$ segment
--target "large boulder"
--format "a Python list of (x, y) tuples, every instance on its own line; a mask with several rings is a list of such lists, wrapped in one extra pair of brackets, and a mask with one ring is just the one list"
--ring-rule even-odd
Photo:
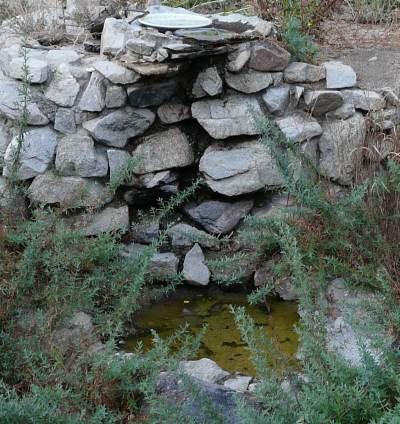
[(340, 121), (336, 120), (329, 120), (323, 123), (323, 133), (319, 141), (320, 159), (319, 169), (322, 175), (344, 185), (348, 185), (352, 182), (357, 163), (360, 159), (360, 153), (358, 150), (364, 145), (366, 134), (366, 123), (364, 118), (361, 114), (357, 113), (348, 119)]
[(250, 200), (246, 200), (235, 202), (229, 202), (214, 200), (210, 200), (197, 205), (192, 204), (185, 207), (185, 211), (190, 217), (194, 221), (213, 234), (226, 234), (233, 230), (239, 223), (242, 218), (252, 209), (254, 201)]
[(248, 64), (249, 67), (257, 71), (267, 72), (272, 71), (281, 71), (285, 69), (288, 65), (290, 60), (290, 53), (275, 43), (271, 41), (265, 40), (266, 41), (255, 43), (252, 48), (250, 60)]
[(55, 166), (59, 175), (66, 176), (95, 177), (103, 177), (107, 175), (108, 171), (108, 161), (105, 152), (95, 147), (94, 142), (91, 137), (79, 134), (65, 137), (59, 142), (57, 148)]
[(64, 208), (95, 207), (100, 207), (108, 203), (113, 199), (113, 195), (108, 188), (96, 181), (91, 180), (79, 177), (61, 177), (49, 172), (48, 173), (40, 175), (35, 178), (30, 186), (28, 195), (32, 202), (39, 204), (58, 204)]
[(226, 72), (225, 79), (228, 86), (240, 92), (249, 94), (258, 92), (269, 87), (273, 83), (273, 79), (271, 74), (266, 72), (262, 72), (256, 71), (252, 69), (248, 69), (239, 73), (234, 73)]
[[(57, 146), (57, 133), (47, 127), (42, 128), (35, 128), (28, 131), (25, 135), (22, 143), (19, 149), (19, 138), (15, 136), (8, 146), (4, 158), (4, 163), (3, 176), (10, 176), (15, 171), (15, 177), (22, 180), (27, 180), (45, 172), (51, 165)], [(13, 169), (15, 160), (16, 162), (16, 169)], [(19, 156), (17, 159), (18, 151), (19, 150)]]
[(192, 115), (207, 132), (215, 139), (224, 139), (232, 136), (243, 135), (256, 135), (258, 131), (254, 118), (260, 118), (264, 116), (259, 104), (256, 98), (252, 96), (236, 95), (232, 95), (222, 99), (213, 99), (196, 102), (192, 104)]
[(303, 112), (294, 112), (294, 113), (276, 120), (277, 125), (287, 138), (296, 142), (303, 142), (309, 140), (322, 134), (322, 130), (321, 126), (316, 119)]
[(215, 192), (228, 196), (236, 196), (257, 191), (265, 187), (274, 188), (282, 186), (283, 181), (274, 161), (266, 148), (256, 140), (229, 145), (215, 144), (207, 148), (200, 161), (199, 169), (204, 175), (207, 185)]
[(113, 112), (105, 116), (101, 117), (86, 122), (82, 125), (96, 140), (108, 146), (121, 148), (125, 147), (129, 139), (142, 134), (152, 125), (155, 119), (155, 114), (149, 110), (145, 109), (136, 109), (128, 107), (126, 109)]
[(173, 128), (166, 131), (160, 132), (150, 136), (144, 137), (141, 143), (136, 149), (134, 153), (139, 159), (138, 167), (135, 169), (135, 173), (144, 174), (174, 168), (178, 168), (188, 166), (192, 164), (194, 160), (194, 156), (192, 148), (186, 135), (177, 128)]
[(200, 246), (196, 243), (190, 251), (186, 254), (183, 265), (183, 276), (188, 284), (196, 286), (208, 286), (210, 279), (210, 272), (208, 268), (205, 263), (205, 257), (202, 250)]
[[(18, 120), (21, 116), (21, 103), (23, 99), (21, 95), (22, 89), (22, 83), (11, 81), (0, 81), (0, 114), (12, 120)], [(28, 100), (28, 107), (27, 105), (28, 113), (27, 124), (37, 126), (46, 125), (49, 123), (49, 119), (43, 114), (36, 103)]]

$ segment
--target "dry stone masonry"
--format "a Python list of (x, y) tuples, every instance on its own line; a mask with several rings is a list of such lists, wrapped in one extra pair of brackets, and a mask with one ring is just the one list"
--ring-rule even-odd
[[(200, 175), (205, 183), (197, 199), (181, 208), (180, 220), (168, 229), (169, 245), (152, 259), (151, 272), (163, 276), (182, 270), (188, 283), (204, 286), (214, 279), (205, 259), (221, 250), (219, 235), (231, 235), (246, 215), (275, 210), (274, 191), (283, 187), (284, 183), (270, 154), (258, 141), (259, 130), (256, 119), (271, 119), (287, 137), (297, 143), (314, 162), (321, 175), (338, 187), (352, 185), (360, 149), (365, 145), (368, 126), (374, 126), (383, 131), (391, 131), (400, 125), (400, 100), (395, 89), (383, 87), (378, 93), (357, 88), (357, 76), (351, 67), (335, 61), (319, 64), (297, 63), (275, 38), (273, 25), (258, 18), (240, 15), (212, 16), (212, 28), (189, 30), (163, 31), (140, 26), (137, 12), (124, 19), (105, 18), (97, 53), (95, 43), (85, 43), (85, 47), (63, 46), (46, 49), (33, 40), (27, 51), (31, 83), (28, 129), (23, 142), (17, 175), (28, 187), (28, 197), (32, 205), (53, 205), (72, 210), (65, 219), (66, 224), (90, 236), (109, 231), (130, 231), (134, 242), (126, 256), (140, 251), (156, 237), (163, 224), (155, 220), (140, 228), (130, 228), (137, 210), (156, 205), (157, 199), (170, 197)], [(21, 48), (23, 41), (3, 30), (0, 42), (0, 148), (0, 206), (11, 209), (17, 199), (10, 199), (6, 186), (18, 145), (16, 126), (21, 113), (18, 104), (22, 85), (24, 62)], [(132, 176), (114, 193), (109, 181), (115, 181), (133, 159), (138, 160)], [(67, 12), (75, 10), (80, 3), (70, 0)], [(80, 31), (70, 20), (68, 31)], [(92, 9), (101, 17), (104, 9)], [(161, 6), (159, 13), (170, 10)]]

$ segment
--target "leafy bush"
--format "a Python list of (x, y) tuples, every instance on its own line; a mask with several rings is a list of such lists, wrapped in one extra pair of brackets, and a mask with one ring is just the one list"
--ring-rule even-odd
[(318, 50), (311, 37), (303, 32), (302, 33), (300, 21), (296, 17), (292, 17), (287, 20), (284, 27), (282, 37), (286, 44), (288, 49), (293, 55), (295, 60), (309, 62), (314, 60), (318, 52)]

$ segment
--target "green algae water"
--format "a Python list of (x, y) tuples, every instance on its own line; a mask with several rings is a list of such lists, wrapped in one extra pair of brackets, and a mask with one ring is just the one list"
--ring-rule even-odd
[(144, 309), (136, 315), (134, 320), (137, 334), (127, 339), (123, 347), (127, 351), (135, 351), (138, 341), (142, 342), (145, 350), (152, 346), (152, 340), (151, 329), (153, 329), (162, 337), (170, 336), (179, 328), (186, 323), (190, 325), (191, 332), (195, 333), (207, 325), (207, 330), (198, 357), (207, 357), (215, 361), (223, 368), (231, 372), (236, 371), (251, 375), (255, 372), (245, 345), (242, 341), (229, 307), (231, 305), (245, 306), (247, 312), (254, 320), (257, 327), (261, 328), (266, 337), (287, 359), (289, 365), (296, 365), (295, 355), (298, 345), (298, 338), (294, 328), (298, 321), (297, 307), (296, 303), (271, 299), (270, 303), (272, 312), (268, 315), (264, 307), (249, 305), (245, 294), (239, 293), (182, 289), (177, 291), (173, 296)]

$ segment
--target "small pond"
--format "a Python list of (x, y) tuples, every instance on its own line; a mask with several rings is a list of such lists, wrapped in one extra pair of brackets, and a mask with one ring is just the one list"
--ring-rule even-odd
[(271, 314), (267, 314), (264, 306), (252, 306), (248, 304), (246, 294), (233, 292), (225, 292), (213, 290), (206, 291), (198, 289), (181, 289), (168, 298), (146, 308), (136, 315), (135, 319), (136, 335), (127, 339), (122, 348), (127, 351), (134, 351), (139, 340), (143, 343), (144, 349), (150, 349), (152, 342), (151, 328), (156, 330), (161, 337), (167, 337), (187, 322), (193, 332), (199, 331), (204, 325), (208, 326), (198, 357), (207, 357), (215, 361), (223, 368), (231, 372), (237, 371), (250, 375), (254, 375), (254, 370), (245, 344), (241, 341), (240, 334), (236, 326), (228, 305), (236, 305), (245, 306), (247, 311), (255, 321), (257, 327), (262, 328), (265, 335), (273, 341), (278, 350), (287, 356), (291, 365), (296, 364), (295, 355), (298, 345), (298, 337), (293, 328), (298, 323), (297, 305), (293, 302), (287, 302), (276, 299), (269, 299), (272, 310)]

